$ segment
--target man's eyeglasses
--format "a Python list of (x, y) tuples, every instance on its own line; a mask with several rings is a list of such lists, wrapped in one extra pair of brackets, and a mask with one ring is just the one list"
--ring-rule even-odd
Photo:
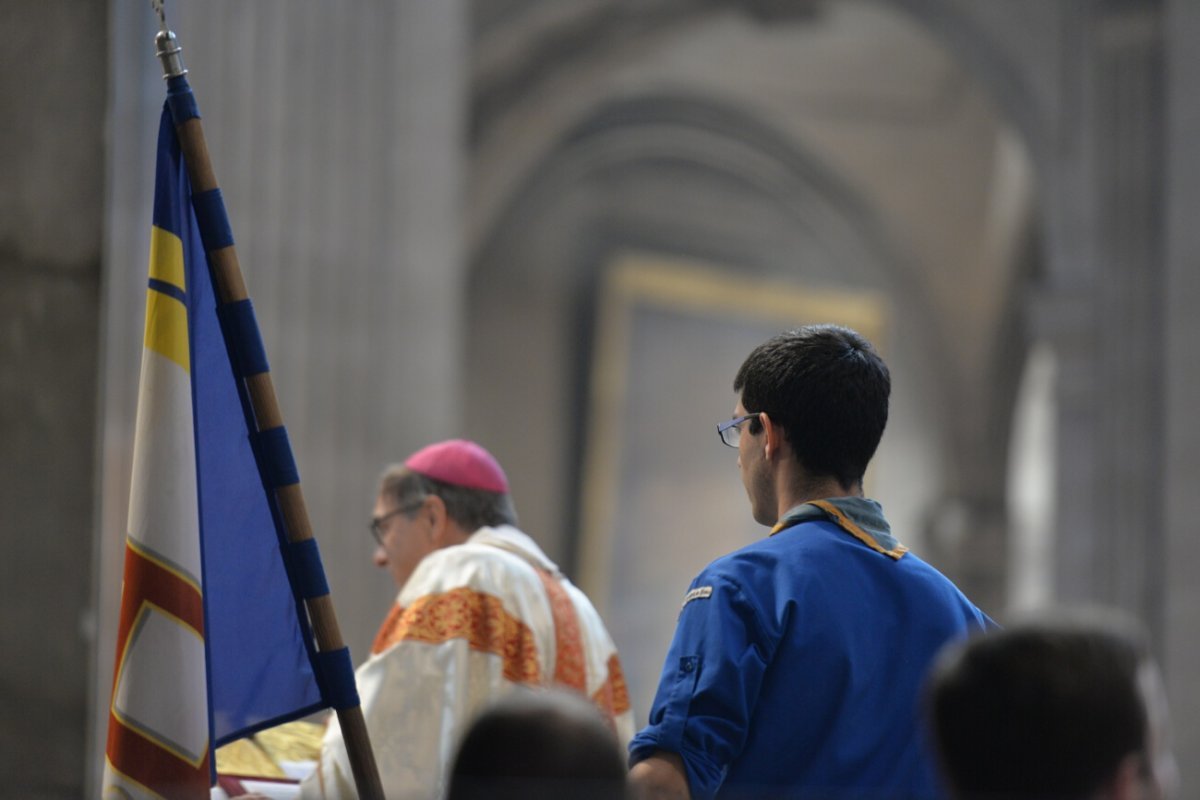
[(717, 424), (717, 431), (722, 443), (730, 447), (737, 448), (742, 430), (742, 424), (748, 421), (758, 417), (758, 413), (751, 413)]
[(382, 515), (373, 518), (369, 524), (369, 528), (370, 532), (377, 544), (382, 545), (384, 533), (384, 526), (387, 521), (395, 515), (403, 513), (407, 514), (419, 507), (424, 501), (424, 496), (418, 500), (412, 501)]

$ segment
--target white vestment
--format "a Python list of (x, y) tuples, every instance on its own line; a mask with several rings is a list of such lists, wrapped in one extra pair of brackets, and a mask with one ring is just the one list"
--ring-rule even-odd
[[(623, 747), (634, 734), (634, 718), (615, 646), (593, 605), (584, 594), (566, 579), (529, 536), (510, 526), (480, 529), (463, 544), (438, 550), (424, 558), (403, 588), (377, 637), (371, 657), (355, 672), (358, 692), (386, 798), (393, 800), (412, 798), (431, 800), (444, 794), (446, 772), (468, 725), (484, 705), (521, 684), (566, 686), (590, 697), (610, 720)], [(332, 717), (323, 742), (319, 769), (302, 784), (301, 798), (354, 798), (356, 794), (340, 726)]]

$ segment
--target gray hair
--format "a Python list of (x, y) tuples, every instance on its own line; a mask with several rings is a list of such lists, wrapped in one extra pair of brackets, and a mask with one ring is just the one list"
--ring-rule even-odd
[[(381, 477), (380, 490), (381, 495), (391, 498), (399, 507), (412, 506), (428, 495), (434, 495), (440, 498), (446, 506), (448, 516), (463, 530), (472, 532), (484, 526), (517, 525), (517, 516), (511, 495), (450, 484), (412, 471), (403, 465), (392, 465), (386, 469)], [(413, 510), (407, 513), (412, 518)]]

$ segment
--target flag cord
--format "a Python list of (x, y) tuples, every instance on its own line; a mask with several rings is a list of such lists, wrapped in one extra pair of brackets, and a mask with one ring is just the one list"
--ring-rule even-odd
[(151, 0), (151, 4), (160, 21), (160, 32), (164, 34), (168, 33), (168, 27), (165, 15), (165, 9), (164, 0)]

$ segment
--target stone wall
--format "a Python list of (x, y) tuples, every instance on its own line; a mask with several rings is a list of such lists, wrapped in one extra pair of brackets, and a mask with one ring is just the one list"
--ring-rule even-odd
[(5, 655), (0, 664), (0, 775), (4, 775), (5, 794), (33, 799), (82, 797), (86, 709), (90, 680), (87, 637), (93, 509), (99, 307), (104, 185), (103, 127), (107, 92), (105, 4), (49, 0), (32, 4), (7, 3), (0, 12), (0, 105), (6, 122), (0, 128), (0, 438), (0, 543), (4, 556), (0, 576), (0, 637)]

